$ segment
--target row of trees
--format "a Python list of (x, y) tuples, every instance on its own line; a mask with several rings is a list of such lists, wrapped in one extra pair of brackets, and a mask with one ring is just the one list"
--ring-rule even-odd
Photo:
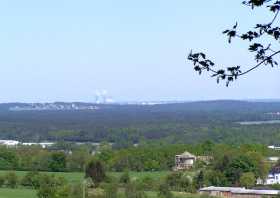
[(36, 171), (49, 171), (54, 172), (77, 171), (83, 171), (87, 162), (92, 158), (92, 156), (89, 149), (81, 147), (70, 151), (65, 150), (61, 151), (57, 150), (47, 150), (36, 146), (30, 147), (20, 147), (14, 148), (0, 147), (0, 170), (13, 170)]
[[(262, 171), (266, 172), (267, 168), (263, 161), (267, 156), (279, 156), (279, 153), (267, 148), (265, 145), (253, 144), (246, 144), (238, 146), (222, 144), (215, 144), (209, 141), (207, 141), (201, 144), (192, 145), (178, 144), (174, 145), (150, 144), (118, 150), (106, 149), (100, 151), (95, 157), (105, 163), (108, 170), (115, 171), (122, 171), (126, 170), (137, 171), (154, 171), (171, 170), (174, 166), (174, 159), (175, 155), (188, 151), (198, 156), (204, 155), (213, 156), (215, 160), (212, 163), (213, 170), (219, 170), (228, 175), (230, 175), (229, 170), (223, 171), (223, 169), (219, 169), (219, 167), (225, 168), (235, 166), (239, 161), (248, 163), (250, 167), (254, 167), (247, 172), (252, 172), (258, 177), (263, 177), (264, 173)], [(222, 164), (223, 160), (230, 164)], [(198, 162), (196, 166), (200, 166), (201, 162)]]
[[(215, 144), (209, 141), (203, 143), (194, 145), (178, 144), (171, 145), (158, 143), (150, 143), (140, 144), (138, 147), (132, 146), (128, 148), (120, 149), (113, 149), (110, 145), (105, 143), (103, 143), (93, 156), (91, 148), (84, 146), (76, 147), (71, 150), (63, 149), (49, 150), (36, 147), (24, 147), (12, 148), (0, 147), (0, 169), (5, 170), (45, 171), (58, 172), (72, 171), (70, 172), (84, 171), (87, 163), (94, 158), (98, 159), (104, 163), (107, 170), (120, 172), (125, 170), (136, 171), (156, 171), (171, 170), (174, 165), (174, 159), (175, 155), (188, 151), (196, 155), (212, 155), (215, 159), (214, 163), (220, 162), (224, 156), (226, 162), (238, 163), (236, 161), (245, 159), (251, 162), (256, 166), (256, 164), (260, 164), (260, 160), (268, 156), (279, 156), (279, 153), (269, 149), (263, 145), (255, 144), (235, 146), (234, 145), (230, 146), (225, 144)], [(256, 176), (262, 176), (260, 173), (254, 170)], [(227, 166), (216, 164), (216, 167), (225, 167)], [(247, 155), (239, 157), (239, 152)], [(215, 170), (223, 170), (218, 168), (212, 168)], [(260, 170), (265, 168), (259, 167)], [(227, 170), (226, 174), (230, 174)]]

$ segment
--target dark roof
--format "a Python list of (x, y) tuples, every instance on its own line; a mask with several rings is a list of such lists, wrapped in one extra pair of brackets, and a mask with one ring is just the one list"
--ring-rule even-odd
[(273, 174), (280, 174), (280, 166), (275, 166), (271, 169), (270, 173)]

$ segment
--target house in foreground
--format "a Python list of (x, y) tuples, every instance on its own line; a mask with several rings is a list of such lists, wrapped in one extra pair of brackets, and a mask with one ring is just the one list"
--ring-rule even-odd
[(242, 188), (234, 187), (219, 187), (209, 186), (211, 187), (207, 187), (199, 189), (199, 193), (202, 194), (206, 194), (210, 196), (222, 197), (229, 198), (262, 198), (266, 197), (267, 198), (271, 198), (276, 197), (280, 195), (280, 191), (276, 190), (258, 190)]

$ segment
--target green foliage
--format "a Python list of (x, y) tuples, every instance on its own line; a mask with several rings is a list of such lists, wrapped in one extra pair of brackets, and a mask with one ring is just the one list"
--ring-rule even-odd
[(246, 172), (248, 173), (243, 173), (240, 178), (240, 185), (245, 187), (248, 188), (253, 188), (251, 187), (255, 186), (256, 182), (256, 179), (254, 173), (250, 172)]
[[(60, 112), (53, 111), (49, 112), (30, 111), (14, 112), (7, 111), (13, 104), (0, 104), (1, 116), (6, 119), (0, 121), (0, 129), (1, 139), (16, 139), (26, 142), (37, 142), (41, 140), (57, 141), (88, 142), (117, 142), (121, 139), (130, 141), (129, 146), (133, 143), (146, 144), (152, 141), (171, 144), (178, 143), (190, 144), (203, 143), (206, 139), (216, 143), (240, 144), (247, 143), (277, 144), (280, 140), (279, 129), (279, 124), (241, 125), (236, 122), (243, 121), (258, 121), (279, 119), (279, 117), (267, 114), (267, 112), (280, 112), (280, 102), (265, 103), (255, 102), (231, 101), (206, 101), (204, 102), (194, 102), (178, 104), (165, 104), (153, 106), (115, 105), (108, 105), (100, 106), (100, 111)], [(24, 166), (20, 165), (17, 167), (25, 170), (29, 170), (26, 165), (30, 163), (36, 163), (35, 156), (31, 155), (22, 155), (18, 158), (28, 158), (25, 162)], [(46, 164), (43, 160), (47, 156), (40, 158), (40, 166)], [(11, 166), (5, 158), (3, 167)], [(55, 145), (56, 148), (68, 148), (64, 146), (58, 147)], [(0, 158), (0, 168), (2, 162)], [(21, 163), (22, 159), (17, 161)]]
[(118, 196), (117, 197), (118, 191), (118, 187), (117, 183), (110, 183), (106, 184), (104, 191), (105, 197), (106, 198), (117, 198)]
[(83, 198), (83, 193), (86, 193), (82, 191), (86, 189), (82, 189), (85, 187), (81, 184), (79, 183), (77, 184), (75, 184), (71, 185), (71, 190), (70, 197), (68, 198)]
[(160, 184), (159, 188), (158, 197), (161, 198), (173, 198), (173, 196), (170, 190), (169, 191), (169, 186), (165, 183), (161, 184)]
[(120, 183), (127, 184), (130, 182), (130, 178), (129, 173), (128, 171), (125, 171), (121, 176), (119, 180)]
[(3, 186), (5, 182), (5, 178), (2, 176), (0, 176), (0, 188), (3, 187)]
[(6, 148), (1, 146), (0, 149), (0, 169), (3, 170), (12, 170), (17, 168), (18, 166), (18, 158), (15, 152), (13, 152), (13, 150)]
[(66, 155), (64, 153), (60, 152), (54, 152), (56, 153), (52, 153), (50, 158), (48, 164), (49, 169), (54, 172), (65, 171), (66, 169)]
[(171, 190), (178, 191), (192, 192), (193, 190), (192, 182), (191, 181), (188, 175), (185, 175), (184, 172), (172, 172), (166, 177), (165, 182), (165, 183)]
[(207, 186), (228, 186), (228, 182), (227, 179), (223, 173), (219, 171), (215, 170), (210, 170), (206, 172), (205, 179), (206, 181), (205, 182)]
[(128, 198), (145, 198), (147, 197), (145, 193), (141, 187), (135, 182), (132, 182), (128, 183), (125, 187), (125, 197)]
[(193, 180), (194, 185), (196, 188), (197, 189), (202, 188), (204, 186), (205, 180), (205, 176), (203, 171), (199, 171), (198, 176), (197, 174), (194, 178), (194, 182)]
[(16, 188), (18, 184), (18, 179), (17, 175), (13, 172), (9, 172), (5, 177), (6, 181), (6, 186), (12, 188)]
[(23, 186), (32, 188), (37, 189), (39, 187), (40, 183), (40, 176), (39, 172), (27, 172), (23, 178), (21, 180), (21, 185), (23, 185)]
[(98, 186), (101, 182), (105, 180), (106, 176), (105, 169), (101, 161), (97, 160), (93, 160), (89, 162), (86, 168), (86, 172), (85, 173), (86, 177), (90, 177), (92, 180), (95, 186)]
[(258, 151), (257, 147), (253, 147), (246, 145), (242, 145), (239, 149), (235, 148), (228, 148), (224, 147), (222, 151), (224, 153), (217, 153), (215, 156), (213, 167), (212, 167), (214, 171), (222, 173), (226, 178), (228, 185), (240, 185), (240, 179), (243, 173), (250, 172), (254, 174), (256, 178), (260, 177), (263, 178), (267, 175), (268, 171), (268, 167), (264, 161), (264, 157), (261, 151)]
[(40, 177), (40, 181), (38, 191), (37, 189), (37, 194), (38, 198), (69, 198), (70, 191), (69, 186), (67, 186), (66, 182), (63, 178), (52, 176), (54, 175), (50, 176), (45, 174), (42, 174)]
[(139, 180), (139, 185), (140, 185), (143, 187), (141, 188), (148, 191), (153, 190), (158, 190), (159, 186), (159, 181), (160, 183), (159, 179), (154, 178), (151, 176), (145, 176), (141, 179), (137, 179)]

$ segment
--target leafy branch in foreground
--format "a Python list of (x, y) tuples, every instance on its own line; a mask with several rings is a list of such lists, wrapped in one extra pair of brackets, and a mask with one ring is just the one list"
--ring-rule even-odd
[(226, 80), (226, 85), (235, 80), (240, 76), (242, 76), (256, 69), (261, 66), (268, 65), (273, 67), (279, 64), (274, 58), (276, 55), (280, 53), (280, 50), (274, 50), (272, 47), (272, 43), (268, 43), (264, 44), (258, 42), (254, 42), (256, 39), (261, 40), (259, 39), (268, 40), (265, 38), (272, 38), (276, 43), (279, 42), (280, 36), (280, 26), (273, 26), (279, 14), (280, 10), (280, 0), (251, 0), (242, 2), (244, 5), (249, 6), (253, 9), (257, 7), (266, 6), (268, 10), (273, 13), (273, 18), (269, 23), (261, 24), (256, 24), (255, 28), (246, 32), (241, 34), (237, 31), (238, 23), (237, 23), (230, 29), (226, 30), (222, 32), (227, 36), (229, 44), (231, 43), (233, 38), (237, 38), (241, 39), (250, 43), (248, 51), (254, 54), (256, 65), (249, 67), (249, 69), (242, 71), (239, 65), (225, 68), (227, 69), (214, 69), (215, 63), (211, 60), (207, 58), (205, 54), (201, 52), (197, 53), (191, 52), (188, 56), (188, 60), (192, 61), (194, 66), (194, 70), (201, 74), (205, 71), (212, 73), (211, 77), (216, 77), (218, 83), (222, 80)]

